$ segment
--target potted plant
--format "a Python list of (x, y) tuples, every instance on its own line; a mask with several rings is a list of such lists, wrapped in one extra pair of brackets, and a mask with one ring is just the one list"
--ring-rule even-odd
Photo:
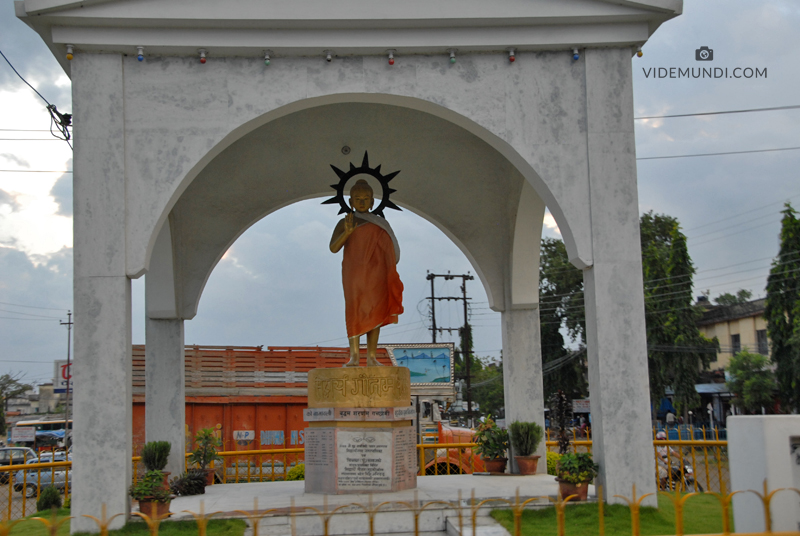
[(572, 495), (577, 495), (580, 501), (586, 500), (588, 492), (588, 486), (598, 474), (599, 465), (594, 463), (591, 454), (587, 453), (567, 453), (562, 455), (558, 463), (557, 470), (557, 480), (559, 483), (559, 492), (562, 498), (566, 498)]
[(169, 486), (168, 478), (171, 473), (164, 470), (168, 462), (169, 455), (171, 450), (171, 444), (166, 441), (153, 441), (145, 443), (142, 452), (142, 460), (147, 472), (156, 471), (161, 471), (164, 475), (164, 482), (165, 488)]
[(156, 470), (146, 472), (141, 480), (131, 486), (129, 492), (131, 497), (139, 502), (139, 511), (153, 518), (160, 518), (169, 514), (170, 504), (172, 497), (169, 487), (164, 487), (164, 475), (162, 471)]
[(189, 457), (189, 463), (195, 464), (206, 473), (207, 485), (213, 484), (214, 470), (208, 466), (216, 461), (220, 461), (223, 459), (217, 454), (222, 445), (221, 439), (215, 435), (215, 431), (211, 428), (203, 428), (196, 434), (195, 439), (196, 448)]
[(498, 427), (494, 421), (488, 416), (484, 422), (479, 425), (474, 437), (474, 441), (477, 445), (475, 450), (482, 458), (486, 472), (494, 472), (501, 473), (505, 471), (507, 461), (506, 454), (509, 444), (508, 432)]
[(515, 421), (509, 427), (510, 435), (510, 439), (515, 460), (519, 468), (520, 474), (525, 475), (529, 475), (536, 474), (538, 467), (539, 455), (534, 455), (543, 437), (543, 430), (541, 426), (534, 422), (525, 422)]

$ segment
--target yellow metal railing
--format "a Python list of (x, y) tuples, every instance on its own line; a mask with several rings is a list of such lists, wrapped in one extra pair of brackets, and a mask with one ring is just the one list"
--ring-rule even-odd
[[(378, 533), (386, 533), (381, 524), (391, 516), (393, 527), (398, 523), (399, 515), (407, 513), (415, 536), (421, 535), (421, 527), (430, 528), (421, 518), (429, 513), (440, 518), (452, 517), (462, 533), (465, 527), (471, 527), (473, 535), (478, 532), (480, 509), (497, 508), (511, 510), (513, 519), (512, 535), (522, 536), (522, 518), (524, 511), (535, 503), (540, 507), (542, 500), (551, 503), (556, 510), (556, 534), (564, 536), (566, 532), (566, 520), (574, 514), (569, 501), (571, 497), (535, 497), (522, 499), (518, 487), (513, 499), (493, 498), (477, 501), (474, 489), (469, 500), (462, 501), (460, 490), (456, 501), (437, 500), (423, 503), (415, 496), (413, 501), (387, 501), (374, 504), (371, 495), (367, 504), (355, 502), (330, 508), (325, 500), (323, 508), (307, 506), (296, 506), (293, 497), (286, 515), (290, 520), (292, 532), (300, 516), (317, 516), (321, 524), (321, 536), (330, 536), (331, 519), (335, 516), (350, 515), (357, 511), (366, 515), (366, 519), (352, 520), (348, 527), (349, 531), (374, 536)], [(797, 488), (781, 488), (770, 491), (765, 480), (763, 494), (756, 492), (762, 502), (765, 522), (764, 532), (748, 533), (752, 536), (800, 536), (799, 530), (773, 532), (771, 500), (777, 492), (800, 492)], [(631, 516), (630, 535), (637, 536), (641, 535), (641, 502), (651, 494), (638, 495), (634, 484), (631, 497), (614, 495), (627, 503)], [(661, 492), (673, 502), (675, 514), (675, 535), (688, 536), (684, 529), (686, 503), (694, 494), (669, 493)], [(254, 534), (258, 534), (258, 528), (261, 521), (276, 514), (276, 509), (260, 509), (255, 501), (253, 510), (237, 510), (242, 517), (247, 519)], [(731, 530), (730, 521), (731, 499), (734, 493), (717, 495), (721, 508), (722, 534), (712, 536), (728, 536)], [(204, 535), (210, 518), (222, 512), (206, 513), (201, 502), (200, 512), (189, 512), (197, 524), (198, 536)], [(107, 534), (114, 516), (109, 516), (104, 502), (99, 509), (99, 517), (85, 515), (95, 521), (101, 534)], [(599, 536), (605, 536), (603, 489), (598, 485), (597, 493), (598, 522), (597, 529)], [(161, 524), (169, 514), (159, 517), (151, 517), (143, 513), (135, 512), (147, 523), (151, 536), (158, 536)], [(55, 512), (49, 520), (40, 518), (35, 520), (46, 525), (52, 534), (63, 521), (57, 520)], [(19, 521), (6, 520), (0, 524), (0, 533), (7, 534)], [(452, 514), (443, 515), (445, 510)]]
[[(730, 488), (730, 475), (727, 454), (727, 441), (717, 440), (718, 432), (705, 431), (709, 440), (653, 440), (654, 460), (659, 460), (659, 449), (668, 448), (674, 451), (671, 457), (678, 470), (669, 470), (665, 482), (660, 482), (663, 489), (710, 491), (725, 494)], [(285, 480), (290, 469), (304, 460), (304, 448), (220, 452), (223, 461), (213, 465), (216, 475), (216, 483), (236, 483), (278, 481)], [(474, 453), (475, 443), (422, 443), (417, 445), (417, 457), (420, 468), (418, 475), (445, 475), (478, 473), (485, 470), (482, 460)], [(69, 497), (69, 474), (71, 462), (62, 462), (6, 466), (0, 468), (0, 482), (5, 482), (2, 475), (7, 475), (7, 485), (0, 484), (0, 490), (6, 489), (6, 493), (0, 493), (0, 510), (6, 519), (20, 518), (33, 512), (35, 508), (35, 500), (15, 488), (15, 475), (23, 466), (25, 470), (23, 477), (25, 486), (32, 483), (28, 477), (30, 471), (37, 471), (37, 480), (33, 488), (37, 499), (42, 488), (39, 484), (42, 480), (46, 483), (50, 473), (41, 471), (45, 469), (63, 467), (65, 471), (64, 498)], [(573, 431), (574, 438), (569, 447), (574, 452), (592, 452), (591, 436), (583, 440)], [(133, 456), (133, 483), (138, 481), (144, 471), (140, 456)], [(557, 442), (548, 439), (546, 443), (547, 451), (554, 451), (557, 447)], [(656, 478), (660, 480), (657, 465), (653, 464)], [(684, 469), (687, 465), (692, 470), (690, 478)]]
[(425, 443), (417, 445), (419, 465), (418, 475), (442, 475), (469, 474), (484, 471), (483, 463), (473, 451), (476, 445), (472, 443)]
[[(57, 462), (33, 463), (21, 465), (0, 466), (0, 475), (7, 475), (6, 485), (2, 486), (7, 494), (6, 505), (2, 510), (4, 519), (24, 517), (36, 512), (36, 503), (43, 488), (53, 485), (60, 488), (63, 486), (65, 497), (69, 497), (71, 461), (59, 461)], [(18, 482), (16, 476), (20, 471), (22, 477)]]

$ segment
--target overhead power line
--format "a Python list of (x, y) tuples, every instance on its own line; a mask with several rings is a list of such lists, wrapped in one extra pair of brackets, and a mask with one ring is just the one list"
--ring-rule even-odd
[(636, 160), (674, 159), (677, 158), (698, 157), (715, 156), (731, 155), (755, 153), (772, 152), (782, 151), (799, 150), (800, 147), (788, 147), (786, 148), (763, 149), (757, 150), (749, 150), (725, 152), (678, 155), (643, 157), (637, 157)]
[(70, 174), (74, 172), (71, 170), (0, 170), (0, 172), (17, 173), (55, 173)]
[(634, 120), (658, 119), (663, 118), (669, 118), (688, 117), (714, 115), (745, 113), (794, 109), (800, 108), (800, 105), (790, 105), (786, 106), (734, 110), (710, 112), (705, 112), (682, 114), (678, 114), (655, 116), (647, 116), (635, 117)]
[(0, 305), (5, 305), (26, 308), (46, 310), (61, 311), (66, 311), (68, 308), (54, 308), (35, 306), (18, 304), (5, 302), (0, 302)]
[[(51, 127), (50, 132), (56, 138), (67, 142), (71, 150), (72, 148), (70, 141), (71, 135), (68, 128), (72, 125), (72, 114), (60, 113), (57, 109), (56, 105), (52, 104), (28, 82), (24, 78), (16, 69), (7, 57), (0, 50), (0, 56), (2, 56), (17, 76), (41, 98), (47, 105), (47, 109), (51, 118)], [(58, 133), (53, 131), (54, 127)]]

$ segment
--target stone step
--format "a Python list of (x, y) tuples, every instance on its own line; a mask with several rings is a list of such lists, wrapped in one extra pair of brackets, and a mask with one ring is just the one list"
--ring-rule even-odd
[[(278, 536), (318, 536), (326, 533), (323, 526), (325, 514), (306, 511), (294, 515), (294, 530), (292, 530), (292, 517), (283, 513), (278, 515), (267, 515), (259, 521), (259, 535)], [(451, 507), (443, 505), (431, 505), (419, 513), (418, 527), (420, 536), (460, 536), (458, 512)], [(374, 534), (397, 536), (415, 534), (414, 515), (408, 508), (396, 505), (389, 505), (380, 509), (374, 518)], [(327, 535), (332, 536), (357, 536), (370, 534), (369, 518), (360, 507), (349, 506), (338, 510), (333, 514), (328, 513), (329, 517)], [(469, 508), (464, 508), (461, 513), (465, 536), (507, 536), (502, 527), (489, 517), (490, 508), (480, 508), (476, 517), (477, 529), (473, 535), (471, 524), (471, 516)]]

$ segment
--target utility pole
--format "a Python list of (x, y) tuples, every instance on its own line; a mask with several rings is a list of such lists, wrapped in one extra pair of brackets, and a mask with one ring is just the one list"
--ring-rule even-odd
[(435, 305), (435, 301), (434, 280), (437, 276), (428, 272), (426, 278), (430, 281), (431, 287), (431, 294), (430, 298), (431, 302), (432, 328), (431, 327), (432, 334), (432, 342), (436, 344), (436, 330)]
[(60, 325), (66, 325), (68, 330), (67, 370), (66, 399), (65, 409), (64, 448), (67, 453), (69, 449), (70, 431), (69, 423), (70, 403), (70, 391), (71, 369), (71, 328), (73, 324), (71, 320), (72, 313), (68, 310), (68, 322), (65, 323), (60, 321)]
[[(471, 353), (469, 348), (471, 339), (471, 330), (468, 319), (468, 299), (466, 291), (466, 281), (470, 280), (474, 280), (474, 276), (468, 273), (459, 275), (451, 274), (448, 270), (448, 274), (435, 274), (428, 272), (426, 278), (431, 281), (431, 296), (427, 299), (431, 299), (432, 323), (431, 329), (433, 336), (433, 342), (436, 343), (436, 332), (458, 330), (462, 336), (461, 349), (464, 356), (466, 367), (466, 389), (468, 412), (468, 418), (472, 421), (471, 367)], [(464, 326), (461, 328), (441, 328), (436, 326), (435, 317), (435, 300), (463, 300), (464, 316)], [(439, 297), (435, 296), (434, 287), (434, 278), (440, 277), (446, 280), (451, 280), (458, 278), (462, 278), (462, 287), (461, 285), (462, 296), (445, 296)]]

